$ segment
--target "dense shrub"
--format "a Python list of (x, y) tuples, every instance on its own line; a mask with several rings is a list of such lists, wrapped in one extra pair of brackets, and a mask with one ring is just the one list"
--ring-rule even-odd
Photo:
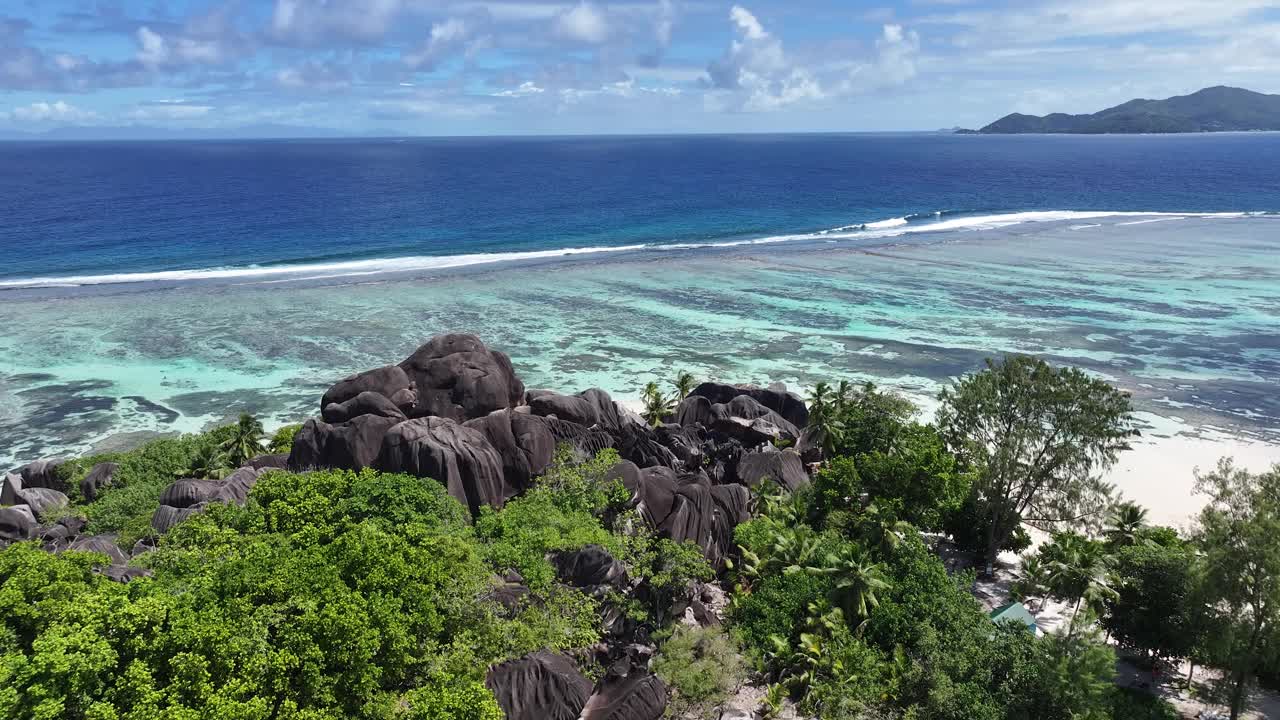
[(664, 680), (673, 692), (671, 708), (675, 714), (691, 714), (696, 717), (709, 717), (713, 709), (730, 696), (742, 683), (745, 673), (744, 663), (732, 638), (717, 626), (704, 628), (677, 625), (672, 633), (661, 645), (653, 663), (654, 672)]

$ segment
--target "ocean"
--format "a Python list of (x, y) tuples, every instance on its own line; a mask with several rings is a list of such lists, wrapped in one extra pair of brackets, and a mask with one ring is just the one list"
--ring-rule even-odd
[(927, 402), (943, 384), (1003, 352), (1028, 352), (1084, 367), (1130, 390), (1152, 429), (1280, 439), (1280, 134), (1109, 137), (879, 134), (845, 135), (336, 140), (314, 142), (0, 143), (0, 465), (123, 445), (159, 433), (195, 431), (248, 409), (275, 425), (312, 415), (323, 388), (350, 372), (398, 361), (435, 332), (470, 331), (509, 353), (529, 386), (569, 390), (599, 386), (624, 399), (680, 369), (728, 381), (784, 381), (801, 388), (821, 379), (875, 380)]

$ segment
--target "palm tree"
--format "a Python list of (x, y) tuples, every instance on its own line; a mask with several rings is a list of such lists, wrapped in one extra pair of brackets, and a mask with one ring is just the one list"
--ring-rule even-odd
[[(843, 406), (842, 396), (835, 393), (827, 383), (819, 382), (814, 387), (808, 399), (809, 418), (806, 428), (808, 439), (822, 449), (824, 455), (831, 456), (843, 437), (843, 424), (840, 410)], [(841, 384), (843, 392), (847, 383), (843, 380)]]
[(228, 463), (226, 455), (213, 445), (203, 445), (194, 455), (186, 468), (175, 473), (176, 477), (188, 477), (198, 479), (220, 479), (226, 476), (231, 469)]
[(1039, 605), (1043, 608), (1044, 598), (1048, 591), (1048, 572), (1038, 555), (1027, 555), (1022, 559), (1019, 579), (1013, 583), (1011, 590), (1014, 597), (1019, 600), (1026, 600), (1033, 597), (1040, 599)]
[(872, 502), (863, 512), (859, 519), (860, 534), (867, 546), (873, 548), (883, 557), (891, 553), (914, 528), (910, 523), (898, 520), (896, 514)]
[(675, 404), (672, 399), (661, 392), (657, 383), (650, 380), (643, 389), (641, 396), (644, 407), (642, 414), (645, 420), (655, 427), (661, 423), (663, 419), (671, 415)]
[(263, 450), (264, 430), (262, 424), (252, 415), (248, 413), (242, 413), (229, 438), (223, 443), (222, 448), (230, 462), (238, 466), (259, 455)]
[(1137, 543), (1139, 531), (1146, 526), (1148, 511), (1136, 503), (1128, 501), (1118, 503), (1112, 508), (1107, 527), (1104, 532), (1110, 543), (1116, 547), (1127, 547)]
[(1041, 549), (1050, 592), (1056, 597), (1073, 603), (1073, 612), (1067, 636), (1073, 636), (1083, 606), (1086, 610), (1100, 612), (1105, 602), (1117, 596), (1111, 585), (1111, 571), (1112, 559), (1103, 544), (1074, 533), (1061, 533)]
[(680, 371), (671, 382), (675, 390), (675, 400), (678, 402), (684, 400), (698, 384), (696, 378), (690, 373), (686, 371)]
[(833, 601), (847, 616), (863, 623), (870, 615), (872, 610), (879, 605), (878, 592), (887, 590), (890, 586), (886, 578), (883, 565), (870, 562), (863, 554), (846, 546), (840, 552), (829, 556), (820, 572), (834, 578)]

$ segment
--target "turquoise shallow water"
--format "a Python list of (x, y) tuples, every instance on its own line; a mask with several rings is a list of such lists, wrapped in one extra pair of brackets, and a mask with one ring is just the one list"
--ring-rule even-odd
[(0, 467), (44, 456), (82, 452), (120, 433), (193, 431), (247, 409), (277, 424), (309, 416), (325, 386), (351, 372), (399, 360), (426, 338), (444, 331), (471, 331), (509, 353), (528, 385), (570, 390), (599, 386), (623, 398), (635, 396), (643, 382), (682, 370), (732, 381), (783, 381), (804, 387), (820, 379), (873, 379), (918, 396), (931, 396), (948, 379), (979, 367), (984, 357), (1006, 351), (1030, 352), (1097, 371), (1133, 392), (1140, 409), (1187, 423), (1275, 441), (1280, 437), (1280, 217), (1118, 216), (998, 225), (851, 242), (818, 236), (791, 242), (716, 248), (656, 250), (452, 269), (294, 281), (240, 279), (219, 283), (169, 283), (6, 291), (0, 314)]

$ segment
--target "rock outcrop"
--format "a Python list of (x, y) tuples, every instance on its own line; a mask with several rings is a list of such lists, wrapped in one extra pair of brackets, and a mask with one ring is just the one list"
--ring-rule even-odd
[(593, 683), (581, 673), (570, 659), (562, 655), (543, 650), (518, 659), (497, 665), (489, 670), (485, 684), (493, 693), (507, 720), (577, 720), (593, 690)]
[(118, 469), (118, 464), (110, 462), (103, 462), (93, 466), (85, 477), (79, 483), (81, 495), (85, 502), (93, 502), (101, 490), (112, 486), (115, 474)]
[(443, 417), (426, 417), (401, 422), (388, 429), (382, 439), (381, 448), (374, 465), (378, 470), (433, 478), (445, 485), (450, 495), (464, 504), (476, 515), (482, 506), (501, 507), (510, 494), (504, 480), (502, 459), (483, 433)]
[(161, 494), (159, 507), (152, 516), (151, 526), (158, 532), (163, 533), (191, 515), (204, 511), (209, 503), (225, 503), (244, 504), (248, 494), (263, 472), (250, 467), (241, 467), (223, 480), (180, 479), (169, 485)]

